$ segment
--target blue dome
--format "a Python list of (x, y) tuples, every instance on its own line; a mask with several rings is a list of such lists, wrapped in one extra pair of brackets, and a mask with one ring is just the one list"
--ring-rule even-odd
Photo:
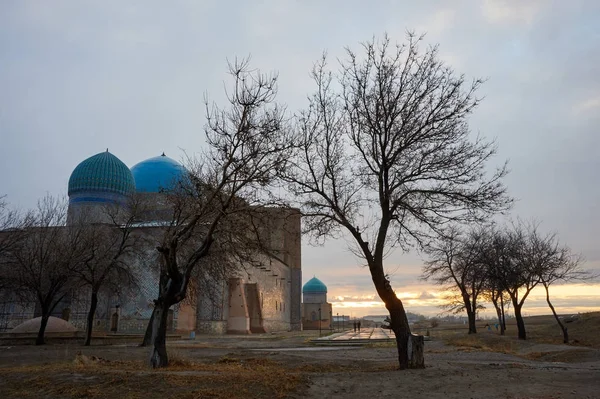
[(310, 293), (327, 293), (327, 288), (325, 284), (321, 281), (315, 277), (314, 277), (308, 281), (303, 287), (302, 292), (303, 294)]
[[(135, 183), (131, 172), (125, 164), (107, 150), (84, 160), (75, 168), (70, 177), (68, 185), (68, 193), (69, 197), (76, 197), (80, 200), (85, 198), (92, 200), (97, 197), (103, 198), (107, 195), (127, 195), (135, 191)], [(104, 194), (99, 197), (95, 194)]]
[(187, 170), (180, 164), (176, 161), (164, 155), (164, 153), (160, 156), (154, 157), (140, 162), (132, 167), (131, 172), (135, 181), (135, 185), (138, 192), (152, 192), (157, 193), (170, 188), (179, 181), (185, 178), (187, 174)]

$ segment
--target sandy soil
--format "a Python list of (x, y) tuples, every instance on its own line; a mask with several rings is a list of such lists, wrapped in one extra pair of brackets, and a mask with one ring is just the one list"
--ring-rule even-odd
[[(179, 341), (168, 344), (171, 358), (204, 363), (215, 363), (227, 358), (242, 362), (246, 359), (266, 359), (279, 367), (303, 375), (290, 397), (299, 398), (359, 398), (372, 397), (445, 399), (450, 398), (600, 398), (600, 350), (562, 345), (531, 343), (513, 354), (465, 350), (434, 340), (426, 343), (426, 369), (420, 370), (396, 371), (395, 366), (396, 351), (393, 346), (371, 347), (315, 348), (306, 343), (306, 335), (266, 335), (259, 337), (204, 337), (194, 341)], [(14, 372), (15, 368), (72, 363), (78, 350), (89, 357), (97, 356), (110, 361), (145, 361), (149, 350), (132, 345), (88, 347), (64, 344), (41, 347), (27, 346), (0, 347), (0, 397), (5, 397), (13, 386), (27, 380), (26, 369), (20, 374)], [(94, 374), (71, 374), (73, 383), (85, 383), (94, 387)], [(148, 388), (147, 398), (165, 396), (161, 391)], [(117, 365), (111, 372), (118, 373), (128, 372)], [(81, 392), (72, 395), (46, 396), (51, 397), (80, 397)], [(64, 378), (64, 373), (53, 376), (50, 370), (49, 375), (54, 379)], [(139, 375), (148, 375), (149, 370), (138, 370)], [(197, 375), (198, 371), (189, 371), (188, 376)], [(107, 384), (104, 380), (99, 379), (97, 384)], [(109, 397), (100, 393), (94, 397)], [(191, 397), (207, 397), (205, 394)], [(166, 395), (174, 398), (180, 395)]]
[[(426, 352), (426, 370), (363, 372), (332, 373), (323, 375), (313, 375), (305, 397), (311, 398), (330, 397), (362, 398), (371, 396), (397, 398), (576, 398), (600, 398), (600, 352), (583, 350), (585, 362), (548, 362), (528, 360), (517, 356), (498, 353), (458, 351), (439, 342), (428, 342)], [(346, 361), (365, 362), (394, 362), (394, 350), (371, 350), (365, 349), (345, 354)]]

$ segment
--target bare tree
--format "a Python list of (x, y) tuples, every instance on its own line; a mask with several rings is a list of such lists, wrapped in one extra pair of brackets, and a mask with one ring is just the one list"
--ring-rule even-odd
[(133, 288), (136, 284), (137, 278), (135, 268), (135, 259), (140, 248), (141, 240), (140, 236), (134, 233), (136, 222), (138, 204), (135, 199), (131, 197), (129, 206), (125, 208), (106, 208), (105, 211), (112, 222), (111, 224), (91, 224), (84, 215), (80, 216), (77, 221), (78, 228), (82, 230), (82, 243), (85, 252), (78, 267), (74, 267), (74, 274), (83, 287), (89, 288), (90, 294), (90, 306), (88, 310), (85, 346), (90, 346), (93, 329), (93, 322), (98, 303), (98, 294), (102, 290), (115, 292), (124, 288)]
[(31, 221), (24, 232), (22, 244), (12, 249), (5, 259), (5, 266), (6, 278), (11, 282), (13, 291), (17, 295), (25, 302), (36, 302), (41, 313), (41, 324), (36, 341), (37, 345), (44, 344), (45, 329), (49, 318), (54, 309), (73, 288), (75, 281), (73, 271), (80, 260), (83, 253), (82, 236), (80, 229), (65, 226), (66, 214), (66, 201), (48, 196), (38, 202), (37, 209), (31, 213)]
[[(225, 226), (231, 226), (244, 220), (237, 216), (245, 213), (262, 198), (261, 193), (285, 165), (288, 157), (286, 151), (291, 145), (284, 129), (283, 111), (275, 103), (277, 77), (265, 75), (249, 69), (247, 59), (230, 65), (230, 73), (234, 80), (233, 89), (228, 94), (229, 108), (225, 109), (207, 103), (207, 115), (206, 138), (209, 148), (191, 174), (188, 189), (191, 193), (185, 206), (180, 207), (182, 214), (174, 220), (157, 249), (161, 255), (162, 269), (159, 296), (155, 302), (151, 335), (152, 349), (150, 362), (153, 367), (163, 367), (167, 365), (166, 336), (168, 309), (185, 298), (196, 267), (208, 256), (215, 243), (219, 241)], [(191, 242), (195, 243), (188, 250), (180, 251)], [(243, 233), (243, 224), (237, 227)]]
[(546, 300), (563, 334), (563, 343), (569, 343), (568, 329), (563, 323), (557, 313), (550, 299), (549, 289), (551, 285), (561, 283), (588, 279), (595, 277), (591, 272), (581, 269), (581, 256), (573, 254), (568, 247), (561, 247), (558, 241), (556, 234), (550, 234), (544, 237), (537, 237), (537, 243), (536, 250), (542, 253), (539, 256), (544, 258), (539, 277), (546, 293)]
[(11, 259), (11, 255), (18, 247), (23, 245), (28, 224), (31, 223), (31, 215), (22, 213), (9, 208), (4, 196), (0, 197), (0, 314), (4, 314), (0, 319), (0, 330), (6, 329), (8, 322), (8, 317), (4, 310), (8, 304), (15, 301), (16, 295), (14, 288), (14, 281), (11, 277), (13, 269)]
[(518, 338), (525, 340), (527, 336), (522, 311), (523, 306), (530, 293), (541, 281), (542, 274), (551, 267), (555, 260), (557, 248), (554, 244), (554, 239), (552, 235), (542, 236), (539, 231), (539, 223), (519, 221), (506, 228), (496, 230), (484, 251), (483, 256), (488, 267), (490, 285), (509, 296), (513, 306), (518, 330)]
[(458, 291), (458, 301), (450, 301), (447, 308), (456, 313), (464, 310), (467, 314), (469, 325), (468, 334), (476, 333), (476, 313), (481, 307), (478, 300), (484, 290), (487, 280), (487, 270), (481, 260), (480, 249), (485, 239), (485, 228), (472, 229), (466, 233), (462, 232), (456, 227), (452, 226), (447, 233), (436, 241), (425, 246), (425, 252), (430, 256), (423, 269), (423, 278), (444, 286), (451, 291)]
[[(344, 231), (349, 233), (356, 245), (356, 253), (365, 260), (377, 292), (390, 313), (392, 328), (396, 335), (399, 368), (409, 368), (408, 342), (411, 338), (410, 329), (402, 301), (397, 297), (384, 267), (385, 256), (398, 245), (404, 249), (414, 244), (420, 245), (450, 222), (480, 221), (484, 215), (507, 209), (511, 204), (501, 180), (507, 172), (503, 166), (487, 177), (485, 167), (496, 151), (494, 143), (470, 136), (467, 119), (480, 102), (475, 94), (482, 81), (465, 82), (464, 76), (456, 74), (439, 59), (437, 46), (419, 50), (420, 39), (408, 33), (408, 44), (394, 46), (386, 35), (380, 44), (373, 40), (363, 44), (361, 54), (347, 48), (345, 60), (340, 61), (341, 72), (329, 72), (325, 55), (313, 68), (312, 77), (316, 84), (316, 92), (310, 96), (308, 109), (299, 115), (297, 126), (301, 144), (293, 159), (293, 172), (284, 176), (298, 200), (307, 228), (318, 240)], [(411, 357), (417, 367), (422, 366), (422, 358)]]
[[(4, 196), (0, 196), (0, 258), (6, 255), (16, 246), (22, 242), (26, 228), (32, 221), (32, 217), (31, 213), (26, 213), (24, 214), (14, 209), (10, 209), (6, 201)], [(0, 276), (0, 289), (2, 286), (2, 276)]]
[(500, 329), (501, 335), (504, 335), (506, 330), (505, 311), (505, 305), (511, 299), (505, 293), (502, 288), (500, 284), (490, 277), (489, 273), (486, 273), (486, 280), (482, 296), (484, 300), (492, 303), (496, 311), (498, 322)]

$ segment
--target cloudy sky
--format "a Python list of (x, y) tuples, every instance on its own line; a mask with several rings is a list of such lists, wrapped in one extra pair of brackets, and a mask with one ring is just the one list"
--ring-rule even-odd
[[(600, 271), (600, 182), (597, 174), (600, 168), (600, 2), (577, 0), (380, 1), (367, 3), (363, 1), (171, 1), (87, 1), (2, 0), (0, 4), (0, 190), (14, 206), (29, 208), (45, 193), (65, 195), (70, 173), (80, 161), (107, 148), (129, 166), (164, 152), (176, 160), (203, 147), (204, 95), (222, 102), (227, 59), (252, 55), (252, 65), (262, 70), (279, 72), (280, 84), (279, 99), (292, 112), (304, 106), (311, 87), (308, 70), (325, 49), (332, 57), (342, 56), (345, 45), (356, 49), (359, 42), (388, 33), (395, 41), (403, 41), (406, 29), (426, 34), (428, 44), (440, 43), (440, 56), (460, 74), (489, 79), (480, 92), (486, 99), (470, 120), (472, 130), (499, 141), (498, 163), (507, 158), (512, 172), (506, 180), (511, 194), (518, 199), (512, 215), (541, 220), (543, 230), (559, 232), (561, 240), (586, 257), (586, 266)], [(337, 314), (382, 314), (384, 309), (376, 298), (368, 272), (346, 249), (345, 240), (329, 241), (322, 247), (303, 246), (304, 281), (315, 275), (326, 283)], [(418, 281), (422, 260), (417, 253), (394, 253), (386, 263), (395, 287), (410, 311), (436, 315), (441, 298), (437, 288)], [(600, 285), (557, 287), (555, 294), (560, 311), (600, 309)], [(526, 305), (530, 314), (547, 312), (542, 298), (537, 292)]]

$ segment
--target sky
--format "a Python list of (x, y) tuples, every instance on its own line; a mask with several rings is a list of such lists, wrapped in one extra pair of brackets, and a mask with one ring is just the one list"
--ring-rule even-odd
[[(175, 160), (202, 151), (205, 97), (223, 104), (228, 60), (250, 56), (253, 68), (280, 74), (278, 99), (292, 114), (306, 105), (306, 97), (313, 89), (308, 71), (325, 50), (333, 60), (343, 56), (345, 46), (357, 50), (360, 43), (387, 32), (393, 41), (404, 42), (406, 30), (426, 34), (425, 43), (439, 44), (441, 59), (468, 78), (486, 78), (479, 95), (486, 97), (469, 121), (473, 132), (498, 141), (497, 165), (508, 159), (511, 172), (505, 181), (511, 195), (517, 199), (511, 216), (542, 221), (541, 230), (557, 232), (561, 240), (586, 259), (585, 267), (600, 271), (600, 184), (597, 172), (600, 168), (600, 1), (572, 0), (377, 1), (367, 4), (362, 1), (197, 1), (187, 0), (157, 1), (4, 0), (0, 2), (0, 192), (15, 207), (30, 208), (45, 194), (66, 195), (68, 178), (78, 162), (107, 148), (129, 166), (164, 152)], [(316, 248), (303, 241), (303, 281), (316, 275), (327, 285), (335, 313), (357, 316), (386, 313), (376, 295), (368, 272), (347, 249), (347, 242), (342, 238)], [(393, 285), (409, 311), (431, 315), (439, 314), (443, 295), (438, 288), (419, 279), (423, 258), (417, 253), (393, 252), (385, 263)], [(557, 286), (552, 291), (559, 312), (600, 310), (600, 284)], [(548, 313), (541, 291), (535, 291), (525, 304), (525, 314)]]

